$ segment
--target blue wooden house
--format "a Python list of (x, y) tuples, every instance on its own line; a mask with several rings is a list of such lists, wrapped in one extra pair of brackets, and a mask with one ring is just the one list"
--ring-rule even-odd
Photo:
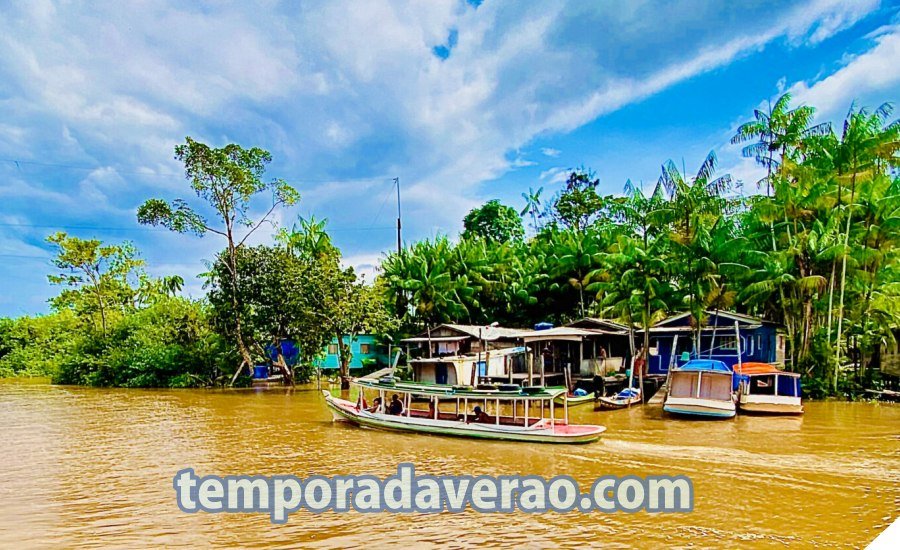
[[(388, 361), (383, 349), (377, 344), (375, 335), (367, 334), (360, 334), (351, 343), (348, 337), (344, 336), (344, 343), (349, 344), (352, 356), (349, 367), (352, 369), (357, 369), (361, 368), (373, 360), (384, 364)], [(326, 354), (320, 361), (317, 366), (323, 369), (338, 369), (340, 365), (338, 354), (337, 338), (334, 338), (325, 350)]]
[[(657, 323), (650, 328), (650, 342), (648, 374), (665, 375), (671, 367), (679, 366), (691, 359), (713, 359), (721, 361), (730, 366), (737, 365), (739, 352), (741, 362), (784, 363), (785, 337), (779, 331), (776, 323), (747, 315), (721, 311), (706, 311), (700, 332), (699, 345), (695, 347), (696, 328), (692, 326), (691, 315), (687, 313), (676, 315)], [(643, 341), (643, 331), (638, 331), (637, 336), (637, 346)]]

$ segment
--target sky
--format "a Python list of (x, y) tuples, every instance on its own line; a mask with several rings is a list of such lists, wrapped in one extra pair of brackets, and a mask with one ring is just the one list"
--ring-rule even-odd
[[(200, 238), (136, 224), (136, 208), (148, 198), (193, 198), (173, 149), (188, 136), (218, 148), (229, 143), (266, 148), (273, 156), (266, 177), (286, 179), (302, 194), (298, 205), (277, 212), (273, 221), (287, 227), (302, 217), (324, 218), (347, 263), (371, 278), (383, 254), (396, 246), (396, 177), (400, 183), (404, 242), (445, 234), (455, 238), (467, 211), (495, 197), (521, 210), (523, 191), (543, 186), (545, 198), (559, 191), (569, 170), (582, 167), (595, 171), (603, 193), (620, 193), (627, 179), (652, 186), (667, 158), (694, 171), (711, 149), (719, 156), (719, 170), (745, 182), (742, 193), (754, 193), (761, 169), (728, 142), (735, 128), (784, 92), (793, 93), (794, 105), (814, 105), (820, 121), (842, 121), (852, 103), (872, 107), (900, 99), (900, 2), (896, 0), (821, 0), (730, 2), (690, 0), (603, 2), (422, 1), (92, 2), (25, 0), (0, 3), (0, 228), (0, 316), (46, 313), (56, 289), (47, 282), (54, 250), (44, 239), (57, 230), (110, 243), (133, 241), (152, 275), (182, 275), (187, 296), (201, 297), (204, 266), (224, 244), (214, 234)], [(263, 227), (250, 241), (270, 243), (272, 230)], [(265, 196), (252, 204), (254, 214), (268, 210)]]

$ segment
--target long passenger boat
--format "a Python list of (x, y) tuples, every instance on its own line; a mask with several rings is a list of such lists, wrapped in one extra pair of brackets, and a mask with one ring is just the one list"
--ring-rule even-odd
[[(509, 441), (527, 441), (543, 443), (587, 443), (597, 440), (605, 430), (604, 426), (569, 424), (568, 419), (568, 405), (555, 406), (554, 400), (561, 395), (565, 398), (566, 388), (512, 388), (505, 386), (494, 389), (475, 389), (470, 387), (427, 384), (383, 379), (354, 379), (350, 384), (359, 388), (359, 397), (356, 402), (338, 398), (323, 390), (326, 403), (336, 421), (346, 421), (362, 427), (387, 430)], [(395, 394), (403, 405), (401, 414), (389, 414), (390, 402)], [(422, 405), (423, 397), (429, 409), (414, 408)], [(381, 406), (375, 404), (375, 398), (380, 398)], [(557, 417), (558, 410), (562, 408), (562, 418)]]
[(733, 393), (733, 370), (721, 361), (693, 359), (670, 372), (669, 387), (664, 404), (664, 411), (672, 414), (684, 416), (697, 416), (711, 418), (732, 418), (737, 413)]
[(742, 413), (770, 414), (775, 415), (799, 415), (803, 413), (800, 374), (781, 370), (770, 364), (764, 363), (744, 363), (735, 369), (740, 378), (738, 401), (738, 407)]

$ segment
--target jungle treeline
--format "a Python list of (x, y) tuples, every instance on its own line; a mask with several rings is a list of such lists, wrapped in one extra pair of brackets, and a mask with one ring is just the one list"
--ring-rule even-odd
[[(327, 343), (367, 332), (398, 338), (447, 321), (525, 327), (544, 321), (562, 323), (586, 316), (612, 318), (642, 328), (676, 312), (690, 312), (695, 326), (709, 310), (734, 310), (782, 323), (788, 342), (787, 368), (802, 372), (813, 395), (852, 394), (881, 384), (878, 359), (900, 325), (900, 178), (897, 173), (900, 126), (889, 103), (874, 109), (852, 106), (843, 121), (817, 122), (812, 106), (794, 106), (787, 94), (753, 113), (731, 140), (762, 167), (760, 181), (739, 181), (719, 172), (713, 151), (696, 168), (666, 160), (655, 183), (640, 185), (625, 181), (623, 193), (601, 194), (601, 180), (589, 169), (572, 169), (562, 189), (551, 196), (530, 187), (517, 208), (492, 200), (468, 213), (460, 237), (443, 236), (414, 242), (384, 257), (375, 280), (367, 282), (341, 263), (341, 254), (329, 238), (324, 221), (304, 220), (276, 232), (269, 245), (249, 246), (246, 238), (268, 222), (274, 209), (298, 203), (300, 194), (281, 179), (265, 180), (268, 151), (231, 144), (218, 150), (189, 138), (175, 149), (194, 196), (193, 201), (149, 198), (136, 212), (139, 223), (220, 239), (222, 250), (208, 265), (204, 297), (190, 300), (180, 296), (180, 277), (149, 278), (136, 250), (129, 243), (109, 244), (58, 233), (47, 239), (57, 253), (49, 281), (62, 287), (48, 315), (0, 320), (0, 376), (42, 375), (62, 383), (135, 386), (197, 386), (245, 381), (251, 364), (269, 363), (289, 380), (308, 380)], [(272, 196), (272, 209), (255, 219), (249, 215), (252, 200)], [(299, 343), (298, 363), (288, 365), (279, 343), (287, 340)], [(350, 349), (338, 347), (346, 375)]]

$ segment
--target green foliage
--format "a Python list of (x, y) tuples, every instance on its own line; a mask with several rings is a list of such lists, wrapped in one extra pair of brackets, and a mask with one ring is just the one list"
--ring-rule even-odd
[[(838, 393), (853, 394), (878, 381), (870, 360), (894, 338), (892, 330), (900, 324), (900, 180), (894, 171), (900, 163), (900, 122), (889, 120), (892, 108), (886, 104), (873, 111), (852, 108), (838, 135), (830, 123), (812, 124), (814, 108), (803, 106), (791, 109), (789, 94), (736, 130), (734, 143), (747, 143), (744, 153), (766, 167), (765, 196), (734, 197), (735, 183), (728, 174), (716, 176), (716, 155), (711, 152), (694, 175), (667, 160), (659, 180), (648, 194), (626, 182), (624, 196), (598, 195), (599, 180), (583, 169), (572, 173), (563, 192), (542, 206), (539, 189), (521, 193), (527, 204), (519, 215), (530, 216), (536, 235), (525, 241), (465, 238), (455, 243), (444, 237), (417, 242), (383, 259), (381, 276), (387, 305), (394, 310), (407, 334), (444, 322), (489, 323), (525, 327), (544, 320), (562, 322), (584, 315), (610, 316), (644, 327), (671, 313), (688, 310), (696, 327), (708, 309), (738, 310), (783, 323), (789, 344), (787, 367), (811, 376), (808, 387), (819, 395)], [(858, 367), (847, 370), (848, 356)]]
[(131, 283), (134, 278), (144, 276), (140, 270), (144, 262), (136, 257), (138, 251), (129, 243), (105, 246), (98, 240), (86, 240), (69, 236), (62, 231), (48, 237), (46, 241), (57, 246), (57, 256), (52, 262), (61, 272), (47, 276), (51, 283), (68, 287), (50, 302), (55, 310), (69, 309), (75, 312), (83, 322), (92, 323), (105, 333), (112, 318), (124, 314), (134, 306), (135, 293)]
[[(314, 364), (333, 337), (342, 342), (345, 336), (351, 341), (360, 333), (380, 333), (392, 328), (393, 322), (382, 301), (382, 292), (366, 284), (356, 276), (352, 269), (342, 269), (340, 252), (333, 244), (325, 231), (324, 222), (301, 220), (300, 226), (281, 231), (275, 246), (243, 247), (236, 254), (236, 285), (231, 285), (231, 274), (226, 253), (221, 254), (209, 273), (207, 286), (218, 329), (227, 337), (233, 337), (232, 328), (236, 325), (235, 314), (239, 311), (245, 327), (245, 334), (253, 344), (257, 360), (268, 361), (267, 347), (278, 347), (281, 341), (290, 340), (299, 346), (301, 353), (299, 365), (292, 372), (280, 359), (276, 365), (289, 376), (305, 382), (312, 374)], [(344, 375), (349, 372), (350, 353), (349, 346), (341, 345), (339, 351)]]
[[(250, 346), (242, 331), (242, 317), (245, 307), (239, 302), (242, 292), (238, 291), (237, 270), (238, 252), (250, 236), (267, 221), (277, 207), (294, 205), (299, 199), (299, 193), (282, 179), (264, 181), (265, 168), (272, 160), (270, 152), (256, 147), (246, 149), (236, 144), (229, 144), (222, 148), (213, 148), (187, 137), (185, 143), (175, 147), (175, 158), (184, 164), (186, 177), (196, 195), (217, 213), (218, 221), (211, 222), (181, 198), (168, 203), (161, 199), (149, 199), (138, 208), (137, 217), (140, 224), (159, 225), (180, 233), (192, 232), (198, 235), (213, 233), (225, 238), (227, 243), (224, 258), (228, 283), (231, 287), (232, 311), (229, 317), (232, 323), (231, 332), (242, 361), (235, 373), (236, 377), (246, 365), (249, 369), (253, 363), (250, 353)], [(251, 219), (248, 214), (253, 199), (264, 193), (271, 193), (272, 201), (271, 208), (257, 220)], [(243, 237), (237, 234), (243, 228)]]
[(502, 204), (497, 200), (491, 200), (483, 205), (470, 211), (463, 220), (464, 229), (461, 237), (471, 239), (479, 238), (495, 242), (506, 242), (516, 240), (521, 240), (524, 236), (524, 230), (521, 218), (513, 208)]

